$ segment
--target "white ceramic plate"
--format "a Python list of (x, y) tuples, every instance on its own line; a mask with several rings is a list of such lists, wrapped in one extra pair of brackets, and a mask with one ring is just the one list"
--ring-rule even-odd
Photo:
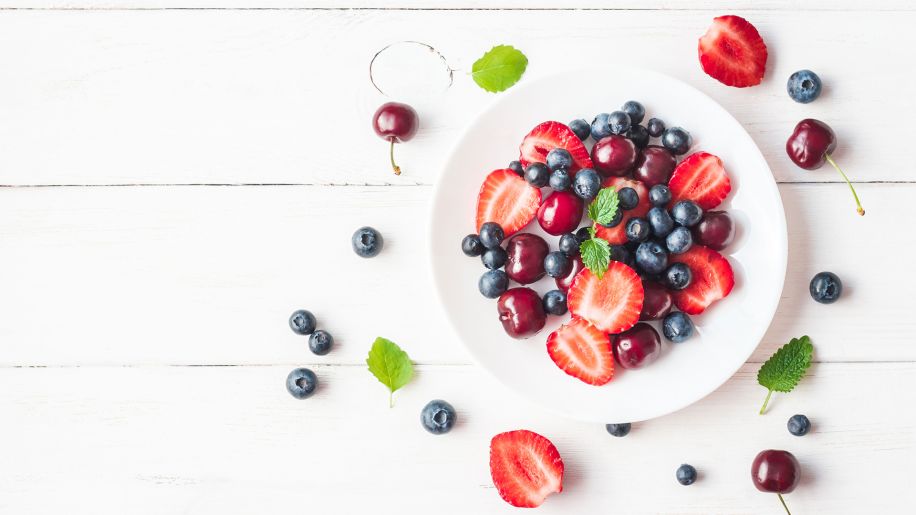
[[(574, 74), (542, 78), (512, 88), (470, 125), (447, 162), (435, 190), (430, 225), (432, 274), (446, 316), (476, 361), (514, 391), (540, 405), (573, 418), (603, 423), (639, 421), (667, 414), (690, 405), (720, 387), (747, 360), (763, 336), (775, 312), (783, 286), (787, 255), (786, 223), (780, 195), (768, 165), (747, 132), (725, 109), (701, 92), (676, 79), (652, 71), (637, 69), (589, 72), (589, 81), (569, 80)], [(543, 331), (526, 340), (515, 340), (504, 333), (496, 312), (496, 301), (481, 297), (476, 283), (484, 270), (478, 258), (464, 257), (459, 248), (463, 236), (474, 231), (477, 192), (486, 174), (518, 158), (518, 147), (523, 137), (538, 123), (549, 120), (565, 122), (578, 117), (590, 120), (597, 112), (610, 112), (632, 98), (645, 104), (648, 118), (658, 116), (669, 126), (684, 126), (694, 138), (692, 151), (705, 150), (721, 157), (732, 181), (732, 192), (721, 208), (729, 211), (738, 227), (735, 241), (725, 252), (735, 272), (736, 285), (730, 295), (693, 319), (699, 333), (685, 343), (673, 344), (664, 340), (661, 358), (645, 368), (631, 371), (616, 367), (614, 380), (597, 388), (567, 375), (554, 365), (546, 351), (546, 337), (570, 316), (550, 317)], [(543, 233), (535, 220), (523, 230), (544, 235), (554, 251), (558, 239)], [(547, 278), (531, 286), (541, 294), (555, 287), (552, 279)]]

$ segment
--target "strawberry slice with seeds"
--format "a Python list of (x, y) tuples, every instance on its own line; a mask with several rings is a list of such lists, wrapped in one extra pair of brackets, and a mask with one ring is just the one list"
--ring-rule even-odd
[(589, 168), (593, 166), (588, 151), (582, 142), (567, 125), (554, 121), (547, 121), (536, 126), (523, 140), (520, 146), (520, 161), (523, 167), (527, 167), (531, 163), (535, 162), (546, 163), (546, 155), (555, 148), (567, 149), (573, 158), (573, 166), (569, 171), (571, 176), (581, 168)]
[(720, 158), (706, 152), (697, 152), (687, 157), (676, 167), (668, 184), (672, 194), (672, 202), (687, 199), (692, 200), (705, 210), (711, 209), (717, 206), (724, 200), (731, 190), (731, 183)]
[(550, 494), (562, 492), (564, 465), (557, 448), (546, 438), (529, 430), (516, 430), (498, 434), (492, 438), (490, 445), (490, 469), (493, 482), (500, 496), (512, 506), (530, 508), (540, 506)]
[(499, 169), (490, 173), (485, 180), (480, 190), (477, 201), (476, 226), (478, 231), (485, 222), (497, 222), (502, 228), (507, 238), (525, 226), (535, 217), (541, 201), (541, 193), (539, 189), (531, 186), (522, 178), (509, 169)]
[(692, 281), (685, 289), (672, 292), (675, 305), (683, 312), (693, 315), (703, 313), (712, 303), (725, 297), (730, 293), (735, 284), (734, 273), (727, 259), (716, 251), (700, 245), (694, 245), (686, 252), (680, 255), (672, 254), (668, 258), (673, 262), (681, 262), (686, 264), (692, 272)]
[(608, 334), (601, 331), (584, 319), (573, 317), (571, 321), (563, 325), (549, 336), (547, 342), (548, 353), (556, 365), (566, 373), (588, 384), (599, 386), (607, 383), (613, 378), (614, 370), (613, 352)]
[(604, 239), (613, 245), (621, 245), (627, 242), (625, 231), (626, 224), (629, 219), (635, 217), (645, 217), (651, 207), (651, 204), (648, 197), (648, 188), (645, 187), (644, 183), (638, 180), (621, 177), (609, 177), (603, 181), (602, 187), (615, 187), (618, 191), (623, 188), (628, 187), (633, 188), (637, 193), (640, 200), (634, 209), (624, 212), (623, 217), (617, 226), (609, 228), (598, 225), (596, 228), (596, 236)]
[(603, 332), (614, 334), (627, 330), (638, 322), (644, 298), (644, 292), (641, 280), (634, 270), (621, 262), (612, 261), (601, 279), (587, 268), (579, 272), (567, 294), (567, 298), (569, 310), (573, 315), (586, 320)]
[(725, 85), (737, 87), (747, 87), (759, 84), (762, 80), (768, 55), (767, 48), (757, 29), (744, 18), (733, 15), (714, 17), (713, 23), (699, 41), (698, 50), (700, 62), (704, 72)]

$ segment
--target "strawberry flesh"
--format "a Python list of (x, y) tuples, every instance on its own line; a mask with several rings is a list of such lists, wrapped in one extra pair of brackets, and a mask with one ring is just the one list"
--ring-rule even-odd
[(714, 302), (726, 297), (734, 287), (735, 281), (733, 271), (727, 259), (716, 251), (700, 245), (694, 245), (686, 252), (680, 255), (672, 254), (668, 258), (673, 262), (683, 262), (690, 268), (692, 275), (692, 281), (685, 289), (672, 292), (675, 305), (682, 311), (688, 314), (694, 315), (702, 313)]
[(539, 189), (531, 186), (522, 178), (509, 169), (498, 169), (489, 174), (482, 185), (477, 199), (476, 220), (476, 227), (478, 231), (485, 222), (497, 222), (502, 228), (507, 238), (525, 226), (535, 217), (541, 201), (541, 193)]
[(731, 183), (720, 158), (706, 152), (697, 152), (687, 157), (678, 165), (673, 173), (668, 185), (672, 195), (672, 203), (681, 200), (692, 200), (705, 210), (717, 207), (727, 196), (731, 190)]
[(559, 122), (547, 121), (536, 126), (523, 140), (520, 146), (520, 164), (525, 167), (534, 162), (546, 163), (546, 155), (555, 148), (567, 149), (573, 158), (573, 165), (569, 171), (571, 178), (580, 168), (592, 168), (592, 163), (588, 151), (581, 141), (569, 127)]
[(562, 492), (564, 465), (557, 448), (546, 438), (529, 430), (516, 430), (498, 434), (492, 438), (490, 445), (490, 469), (493, 482), (500, 496), (512, 506), (530, 508), (540, 506), (550, 494)]
[(768, 54), (766, 45), (755, 27), (742, 17), (731, 15), (715, 17), (713, 23), (699, 40), (698, 49), (700, 63), (705, 73), (726, 85), (737, 87), (747, 87), (759, 84), (763, 78)]
[(549, 336), (547, 342), (547, 347), (550, 357), (559, 368), (568, 374), (588, 384), (595, 385), (602, 385), (608, 383), (614, 376), (614, 360), (610, 339), (607, 334), (601, 331), (584, 319), (574, 317), (571, 321), (563, 325)]
[(579, 272), (568, 292), (567, 299), (569, 310), (572, 314), (586, 320), (603, 332), (614, 334), (627, 330), (638, 322), (644, 299), (644, 292), (641, 280), (635, 271), (621, 262), (612, 261), (601, 279), (587, 268)]

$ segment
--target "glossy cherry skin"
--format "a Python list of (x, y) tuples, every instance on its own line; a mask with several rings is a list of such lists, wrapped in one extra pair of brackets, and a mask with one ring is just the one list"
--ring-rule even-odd
[(549, 252), (549, 247), (546, 241), (538, 235), (527, 233), (519, 233), (514, 235), (507, 241), (506, 248), (508, 256), (505, 266), (505, 270), (509, 278), (520, 284), (529, 284), (537, 281), (545, 275), (544, 259)]
[(564, 276), (555, 278), (555, 281), (557, 288), (565, 293), (569, 290), (576, 276), (584, 267), (581, 257), (578, 255), (570, 259), (571, 264), (570, 271)]
[(673, 304), (672, 294), (662, 285), (653, 281), (643, 281), (644, 297), (643, 305), (639, 320), (661, 320), (671, 311)]
[(594, 169), (604, 176), (623, 176), (630, 172), (636, 162), (637, 150), (634, 143), (623, 136), (617, 135), (611, 135), (600, 140), (593, 146), (591, 154)]
[(837, 143), (835, 133), (827, 124), (815, 119), (804, 119), (797, 124), (786, 144), (786, 152), (796, 165), (804, 169), (809, 170), (820, 168), (826, 161), (826, 156), (834, 151)]
[(540, 225), (547, 233), (557, 236), (574, 231), (579, 225), (582, 218), (584, 205), (581, 199), (570, 191), (556, 191), (546, 198), (538, 209), (537, 218)]
[(735, 226), (729, 214), (724, 211), (709, 211), (704, 213), (703, 217), (700, 222), (696, 226), (692, 228), (694, 242), (716, 250), (721, 251), (733, 241), (735, 234)]
[(635, 369), (644, 367), (657, 359), (661, 352), (661, 343), (659, 335), (653, 327), (646, 323), (638, 323), (630, 329), (613, 337), (613, 353), (620, 366), (626, 369)]
[(372, 125), (377, 135), (388, 141), (405, 142), (413, 138), (417, 131), (419, 126), (419, 122), (417, 112), (410, 106), (402, 103), (394, 102), (388, 102), (378, 108), (373, 117)]
[(775, 493), (788, 493), (794, 490), (799, 482), (801, 474), (799, 462), (788, 450), (763, 450), (756, 456), (752, 464), (751, 475), (754, 485), (759, 491)]
[(677, 164), (676, 157), (667, 149), (661, 146), (651, 145), (640, 151), (635, 163), (634, 177), (644, 183), (648, 189), (657, 184), (667, 184)]
[(546, 314), (543, 308), (541, 297), (532, 289), (525, 287), (516, 287), (508, 290), (499, 297), (497, 304), (499, 317), (504, 329), (509, 336), (519, 339), (527, 338), (534, 335), (544, 327), (546, 320)]

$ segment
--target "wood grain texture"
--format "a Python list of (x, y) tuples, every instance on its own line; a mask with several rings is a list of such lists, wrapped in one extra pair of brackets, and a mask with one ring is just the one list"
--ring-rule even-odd
[[(155, 10), (151, 11), (8, 11), (0, 14), (0, 75), (0, 109), (7, 123), (0, 124), (2, 185), (153, 183), (431, 184), (460, 130), (497, 97), (479, 90), (466, 75), (471, 63), (493, 44), (514, 43), (532, 58), (524, 80), (594, 64), (594, 51), (609, 45), (608, 27), (615, 27), (615, 39), (645, 52), (615, 52), (606, 64), (627, 63), (669, 72), (713, 96), (743, 123), (763, 151), (780, 182), (839, 181), (832, 169), (805, 173), (788, 162), (783, 143), (796, 122), (805, 117), (825, 118), (836, 129), (841, 143), (835, 157), (856, 181), (914, 181), (907, 146), (889, 144), (889, 135), (900, 134), (899, 121), (916, 118), (916, 99), (911, 95), (877, 94), (876, 85), (892, 90), (907, 83), (907, 71), (898, 64), (914, 61), (916, 12), (876, 12), (758, 11), (746, 13), (766, 38), (771, 54), (767, 78), (761, 86), (748, 89), (726, 88), (703, 74), (697, 62), (695, 43), (716, 11), (360, 11)], [(367, 70), (370, 57), (394, 38), (429, 42), (442, 52), (455, 72), (455, 85), (446, 93), (416, 102), (424, 126), (416, 140), (398, 150), (405, 174), (395, 178), (388, 169), (386, 145), (366, 129), (373, 111), (384, 99), (369, 83)], [(792, 71), (813, 67), (827, 83), (824, 96), (808, 106), (793, 103), (785, 94), (785, 80)], [(626, 99), (610, 99), (595, 111), (612, 109)], [(510, 147), (503, 160), (515, 157)], [(520, 138), (530, 128), (519, 127)]]

